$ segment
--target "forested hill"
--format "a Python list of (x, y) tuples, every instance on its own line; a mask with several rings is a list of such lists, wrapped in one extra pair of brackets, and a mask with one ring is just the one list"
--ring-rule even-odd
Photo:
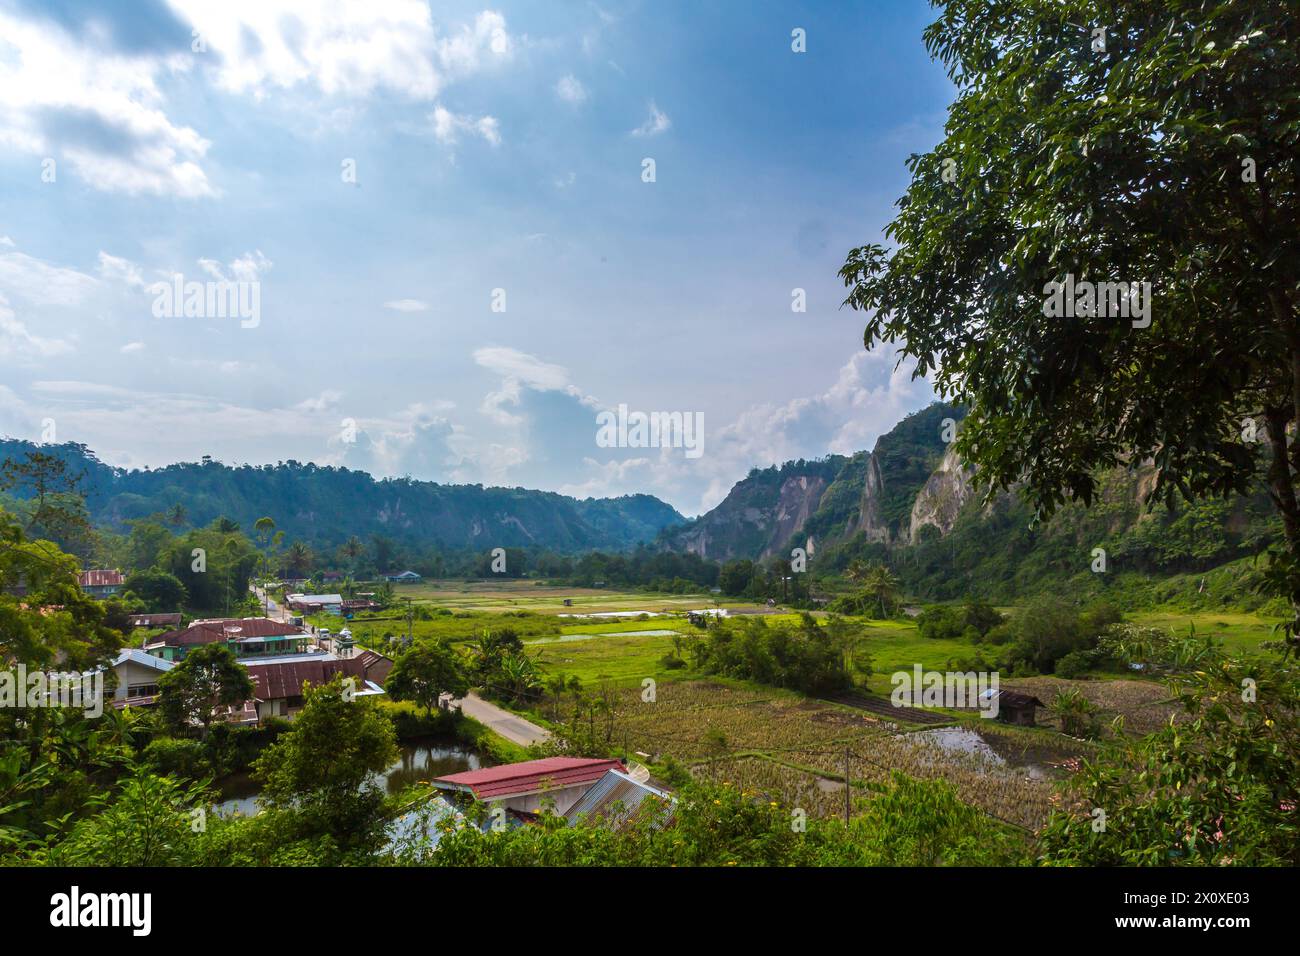
[(660, 537), (660, 546), (720, 560), (738, 558), (763, 559), (800, 545), (813, 552), (857, 538), (886, 544), (909, 539), (914, 502), (945, 456), (945, 421), (958, 422), (965, 413), (953, 405), (937, 402), (904, 418), (877, 441), (873, 450), (848, 457), (834, 454), (821, 459), (793, 461), (763, 469), (754, 469), (731, 489), (724, 502), (683, 528), (667, 529)]
[[(743, 560), (788, 561), (792, 547), (804, 547), (817, 573), (836, 574), (854, 560), (888, 562), (910, 595), (943, 600), (974, 594), (993, 600), (1013, 601), (1044, 589), (1089, 590), (1116, 587), (1129, 572), (1145, 578), (1178, 579), (1170, 587), (1221, 592), (1214, 597), (1241, 603), (1248, 595), (1228, 593), (1248, 585), (1237, 565), (1266, 549), (1280, 531), (1261, 473), (1254, 495), (1150, 508), (1148, 498), (1157, 476), (1151, 463), (1100, 471), (1097, 497), (1090, 507), (1074, 501), (1064, 505), (1051, 520), (1040, 523), (1015, 491), (1003, 492), (986, 502), (974, 483), (974, 476), (945, 441), (946, 420), (961, 421), (962, 409), (937, 402), (909, 416), (880, 438), (872, 451), (750, 471), (717, 507), (682, 527), (664, 529), (656, 545), (721, 561)], [(1095, 573), (1096, 549), (1105, 551), (1107, 574)]]
[(126, 521), (182, 507), (186, 526), (204, 525), (224, 515), (248, 530), (261, 516), (270, 516), (289, 538), (314, 544), (337, 545), (353, 535), (363, 538), (372, 534), (442, 550), (524, 547), (573, 552), (592, 549), (621, 550), (655, 538), (662, 528), (685, 520), (674, 508), (653, 496), (642, 494), (605, 499), (577, 499), (551, 492), (524, 489), (443, 484), (405, 479), (377, 480), (365, 472), (289, 461), (274, 465), (233, 467), (207, 459), (200, 463), (181, 463), (154, 470), (126, 470), (109, 466), (80, 444), (42, 445), (8, 439), (0, 440), (0, 460), (21, 458), (35, 450), (66, 460), (72, 472), (80, 475), (92, 522), (120, 529)]

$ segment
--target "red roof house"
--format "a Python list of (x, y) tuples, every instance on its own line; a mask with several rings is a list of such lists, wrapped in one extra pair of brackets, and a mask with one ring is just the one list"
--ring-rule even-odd
[(435, 788), (463, 795), (485, 803), (502, 803), (507, 809), (524, 812), (538, 812), (548, 801), (553, 801), (557, 813), (564, 814), (598, 780), (609, 770), (624, 770), (623, 762), (616, 759), (564, 757), (551, 757), (542, 759), (462, 772), (436, 778), (431, 782)]
[(230, 618), (194, 621), (188, 628), (170, 630), (160, 635), (148, 646), (151, 651), (170, 660), (180, 660), (191, 646), (222, 642), (231, 645), (239, 656), (254, 653), (291, 653), (302, 650), (309, 638), (300, 627), (265, 618)]

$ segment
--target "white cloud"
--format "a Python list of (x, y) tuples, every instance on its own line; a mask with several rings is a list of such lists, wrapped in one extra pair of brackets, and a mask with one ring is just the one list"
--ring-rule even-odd
[(98, 271), (101, 277), (107, 280), (120, 282), (131, 288), (145, 291), (148, 287), (138, 266), (128, 260), (100, 251), (98, 256), (99, 260)]
[(130, 354), (145, 350), (145, 345), (143, 342), (135, 341), (126, 344), (120, 347), (119, 352), (123, 354)]
[(487, 115), (476, 118), (465, 114), (456, 114), (438, 104), (430, 115), (430, 119), (435, 137), (441, 142), (450, 145), (457, 143), (461, 133), (467, 132), (479, 135), (491, 145), (498, 146), (501, 142), (498, 122), (496, 118)]
[(217, 64), (217, 83), (224, 89), (263, 98), (273, 90), (313, 84), (325, 95), (367, 96), (380, 87), (418, 100), (433, 100), (449, 81), (476, 73), (494, 60), (510, 57), (514, 44), (501, 14), (486, 10), (452, 33), (439, 33), (428, 4), (419, 0), (368, 0), (364, 3), (325, 0), (304, 11), (303, 4), (289, 0), (229, 0), (216, 4), (203, 0), (167, 0), (201, 34)]
[(0, 358), (25, 362), (43, 359), (63, 354), (71, 350), (71, 345), (64, 340), (41, 337), (30, 332), (24, 323), (18, 320), (4, 295), (0, 293)]
[(631, 131), (634, 136), (653, 136), (664, 132), (671, 127), (671, 120), (652, 100), (649, 104), (649, 116), (641, 126)]
[(507, 347), (484, 347), (474, 351), (473, 356), (476, 363), (505, 377), (516, 379), (536, 388), (547, 390), (561, 389), (569, 384), (568, 370), (560, 366), (545, 362), (529, 354)]
[(218, 281), (227, 281), (250, 282), (258, 280), (260, 276), (271, 269), (274, 264), (259, 250), (244, 253), (244, 254), (224, 265), (216, 260), (208, 258), (200, 258), (197, 262), (201, 269)]
[(389, 301), (384, 303), (384, 307), (391, 310), (405, 313), (409, 313), (426, 311), (430, 308), (427, 303), (421, 300), (413, 299), (409, 298)]
[(577, 105), (586, 101), (588, 97), (587, 89), (570, 73), (561, 78), (555, 86), (556, 95), (561, 99), (571, 104)]
[[(66, 165), (88, 184), (99, 190), (193, 198), (215, 194), (200, 164), (210, 144), (191, 127), (173, 124), (161, 109), (163, 98), (156, 81), (164, 71), (185, 71), (190, 65), (188, 51), (165, 58), (104, 53), (75, 39), (47, 20), (27, 20), (0, 10), (0, 146), (54, 160), (55, 183)], [(32, 166), (34, 179), (44, 171), (42, 166)]]
[(97, 281), (91, 276), (73, 269), (53, 265), (17, 251), (0, 253), (0, 288), (34, 305), (75, 306), (90, 298), (97, 286)]

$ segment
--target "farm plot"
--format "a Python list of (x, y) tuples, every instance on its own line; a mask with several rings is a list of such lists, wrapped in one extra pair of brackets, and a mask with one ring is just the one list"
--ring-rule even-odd
[(1099, 717), (1103, 723), (1118, 715), (1124, 715), (1126, 731), (1141, 735), (1157, 731), (1166, 724), (1171, 716), (1177, 717), (1183, 713), (1182, 708), (1169, 702), (1170, 692), (1166, 685), (1151, 681), (1127, 680), (1069, 680), (1048, 676), (1020, 678), (1003, 682), (1007, 689), (1033, 694), (1049, 705), (1059, 692), (1069, 689), (1078, 691), (1099, 709)]
[[(614, 691), (611, 711), (591, 717), (598, 732), (603, 725), (610, 740), (661, 759), (667, 755), (689, 766), (695, 776), (765, 793), (787, 805), (802, 807), (812, 814), (831, 815), (842, 812), (845, 750), (849, 750), (849, 777), (856, 785), (885, 782), (893, 769), (921, 778), (943, 778), (952, 784), (964, 800), (1005, 821), (1034, 830), (1049, 813), (1052, 788), (1051, 773), (1032, 772), (1014, 762), (1015, 740), (995, 741), (1003, 746), (964, 750), (926, 735), (940, 730), (895, 734), (893, 720), (786, 692), (703, 681), (686, 681), (658, 687), (655, 701), (643, 702), (640, 690)], [(996, 737), (1000, 730), (980, 728), (979, 737)], [(1070, 748), (1062, 747), (1062, 761)]]

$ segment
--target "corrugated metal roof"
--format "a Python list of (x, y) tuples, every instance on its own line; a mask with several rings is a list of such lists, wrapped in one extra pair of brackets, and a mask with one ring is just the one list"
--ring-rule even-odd
[(159, 642), (171, 646), (198, 645), (239, 638), (282, 636), (303, 636), (302, 628), (266, 618), (254, 618), (214, 619), (195, 621), (188, 628), (169, 631), (159, 636)]
[(124, 649), (110, 665), (115, 668), (128, 661), (164, 672), (173, 668), (175, 664), (138, 649)]
[(458, 773), (436, 778), (431, 782), (437, 788), (472, 792), (477, 800), (484, 801), (531, 793), (568, 787), (595, 781), (608, 771), (623, 766), (617, 759), (560, 757), (542, 759)]
[(158, 627), (180, 625), (182, 618), (181, 612), (171, 612), (169, 613), (137, 614), (129, 616), (128, 621), (131, 627)]
[(255, 660), (244, 659), (240, 662), (246, 665), (255, 687), (256, 699), (267, 700), (302, 696), (304, 682), (317, 686), (329, 683), (335, 675), (341, 674), (345, 677), (352, 677), (365, 684), (365, 669), (359, 662), (351, 660), (305, 660), (282, 663), (260, 664)]
[(81, 587), (121, 586), (124, 580), (123, 576), (119, 570), (86, 570), (79, 575), (79, 583)]
[(618, 770), (609, 770), (569, 809), (566, 817), (571, 824), (585, 820), (619, 828), (632, 820), (645, 816), (657, 830), (670, 822), (675, 811), (675, 799), (665, 792), (638, 781)]

